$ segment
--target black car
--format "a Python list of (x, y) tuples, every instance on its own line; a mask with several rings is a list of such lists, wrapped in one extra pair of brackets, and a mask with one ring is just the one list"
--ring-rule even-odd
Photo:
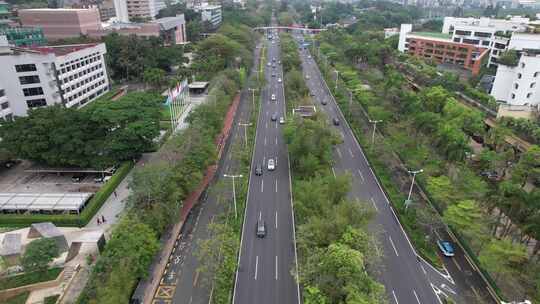
[(277, 119), (277, 114), (275, 113), (271, 116), (271, 120), (274, 121), (278, 120)]
[(256, 229), (256, 233), (257, 237), (262, 238), (264, 238), (266, 235), (266, 223), (262, 220), (258, 220), (257, 222)]
[(258, 177), (259, 176), (263, 174), (262, 166), (259, 164), (258, 164), (255, 169), (255, 173)]
[(77, 173), (72, 176), (72, 181), (76, 183), (78, 183), (82, 181), (85, 177), (85, 175), (81, 173)]
[(336, 126), (338, 126), (340, 123), (339, 119), (337, 118), (333, 118), (333, 124)]
[(323, 99), (321, 102), (322, 105), (327, 105), (327, 101)]

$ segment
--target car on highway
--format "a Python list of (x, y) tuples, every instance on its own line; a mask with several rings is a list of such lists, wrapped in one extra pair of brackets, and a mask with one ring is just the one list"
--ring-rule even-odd
[(276, 74), (274, 73), (273, 72), (271, 76), (273, 77), (276, 77)]
[(276, 58), (274, 56), (272, 60), (274, 63), (276, 60)]
[(281, 83), (283, 81), (281, 80), (283, 79), (279, 78), (277, 79), (278, 83)]
[(271, 63), (269, 62), (268, 61), (267, 66), (271, 66)]
[(336, 126), (340, 125), (340, 122), (338, 118), (333, 118), (333, 120), (332, 120), (334, 125)]
[(445, 257), (450, 257), (454, 256), (454, 249), (452, 244), (448, 241), (437, 240), (437, 244), (443, 255), (447, 256)]
[(308, 58), (311, 58), (311, 55), (308, 55)]
[(272, 94), (271, 96), (271, 100), (274, 101), (276, 100), (276, 98), (275, 94)]
[(262, 166), (259, 164), (257, 164), (255, 170), (255, 175), (260, 176), (263, 174)]
[(327, 102), (324, 98), (321, 102), (322, 105), (327, 105)]
[(307, 74), (305, 77), (306, 80), (309, 80), (310, 78), (309, 74), (308, 76)]
[(256, 236), (259, 238), (264, 238), (266, 235), (266, 223), (262, 220), (258, 220), (256, 226)]
[(271, 120), (274, 121), (278, 120), (277, 119), (277, 114), (275, 113), (271, 116)]
[(267, 169), (270, 171), (271, 171), (275, 170), (275, 163), (274, 159), (270, 158), (268, 161), (267, 165)]
[(113, 176), (106, 175), (105, 176), (101, 176), (94, 178), (94, 182), (97, 183), (104, 183), (111, 179), (112, 177)]
[(285, 120), (283, 116), (279, 118), (279, 122), (280, 124), (284, 124), (285, 122)]

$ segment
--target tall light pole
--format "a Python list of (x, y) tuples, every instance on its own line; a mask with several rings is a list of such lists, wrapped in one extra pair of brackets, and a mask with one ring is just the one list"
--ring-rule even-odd
[(406, 210), (411, 203), (411, 197), (414, 184), (415, 180), (415, 175), (423, 172), (423, 169), (422, 169), (414, 171), (408, 170), (409, 173), (413, 175), (413, 176), (407, 200), (405, 202), (405, 208)]
[(245, 147), (247, 147), (247, 128), (248, 126), (252, 126), (252, 123), (239, 123), (239, 125), (244, 127), (244, 135), (245, 143)]
[(381, 120), (371, 120), (370, 118), (369, 122), (373, 124), (372, 141), (372, 146), (374, 145), (375, 135), (377, 124), (377, 123), (381, 123), (383, 121)]
[(335, 70), (336, 75), (335, 90), (337, 90), (339, 75), (339, 71), (337, 70)]
[(232, 175), (224, 174), (223, 176), (225, 177), (232, 178), (233, 194), (234, 209), (235, 213), (235, 218), (237, 218), (237, 205), (236, 201), (235, 184), (235, 178), (240, 178), (244, 176), (242, 175)]

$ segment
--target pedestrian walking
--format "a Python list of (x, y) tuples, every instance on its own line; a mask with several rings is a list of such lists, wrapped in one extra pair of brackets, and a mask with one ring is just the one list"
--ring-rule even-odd
[(102, 218), (102, 222), (105, 223), (106, 223), (105, 217), (103, 215), (101, 216)]
[(98, 216), (97, 221), (98, 227), (101, 223), (101, 221), (99, 217)]

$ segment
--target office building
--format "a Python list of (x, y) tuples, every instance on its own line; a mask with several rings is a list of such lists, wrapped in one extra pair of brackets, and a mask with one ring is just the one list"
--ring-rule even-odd
[[(165, 0), (122, 0), (126, 2), (127, 13), (129, 21), (146, 20), (154, 20), (156, 16), (160, 10), (166, 7)], [(116, 3), (119, 1), (115, 1), (115, 5)]]
[(218, 28), (222, 21), (222, 9), (221, 5), (212, 5), (205, 3), (200, 6), (196, 7), (195, 6), (195, 10), (201, 13), (201, 20), (204, 22), (208, 22), (213, 29)]
[(432, 60), (438, 63), (450, 64), (459, 66), (467, 70), (471, 71), (472, 75), (477, 75), (480, 70), (483, 58), (489, 53), (489, 49), (473, 45), (453, 41), (450, 35), (441, 33), (412, 32), (412, 24), (402, 24), (401, 26), (398, 46), (398, 50), (419, 57)]
[(27, 9), (19, 10), (19, 16), (21, 24), (26, 27), (42, 27), (45, 37), (49, 40), (55, 40), (76, 37), (87, 34), (90, 31), (95, 31), (101, 29), (101, 24), (99, 12), (97, 8), (92, 8), (88, 9)]
[(109, 90), (109, 82), (104, 57), (106, 50), (104, 43), (93, 44), (54, 46), (20, 48), (9, 45), (5, 36), (0, 36), (0, 66), (4, 67), (0, 78), (0, 118), (10, 119), (17, 116), (26, 116), (29, 109), (56, 104), (62, 104), (68, 107), (79, 107), (92, 101)]

